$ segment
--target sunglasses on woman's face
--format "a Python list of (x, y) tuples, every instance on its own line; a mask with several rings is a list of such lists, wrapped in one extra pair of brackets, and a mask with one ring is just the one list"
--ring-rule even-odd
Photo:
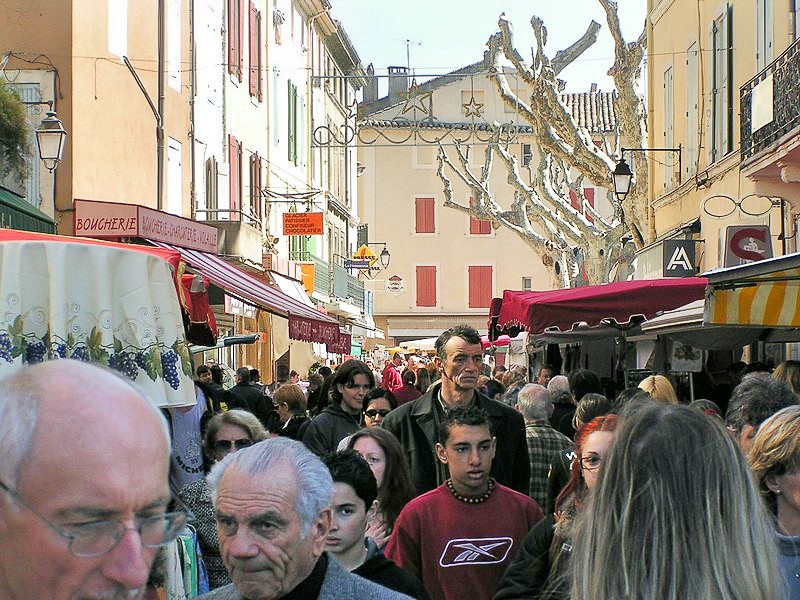
[(381, 419), (384, 417), (391, 411), (386, 409), (370, 409), (366, 411), (365, 410), (364, 414), (371, 419), (373, 419), (380, 414)]
[(213, 448), (216, 452), (238, 451), (239, 450), (251, 446), (254, 441), (244, 438), (246, 439), (228, 440), (218, 440), (214, 443)]

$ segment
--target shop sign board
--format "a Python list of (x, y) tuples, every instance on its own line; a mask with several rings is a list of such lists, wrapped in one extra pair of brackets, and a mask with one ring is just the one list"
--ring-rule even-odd
[(74, 199), (74, 230), (76, 236), (100, 238), (138, 237), (173, 244), (177, 246), (217, 254), (218, 230), (214, 227), (206, 224), (141, 206), (130, 204)]
[(397, 275), (393, 275), (386, 280), (385, 287), (386, 291), (397, 298), (405, 292), (405, 281), (401, 277)]
[(323, 212), (312, 212), (296, 213), (288, 212), (282, 214), (283, 224), (283, 235), (288, 236), (311, 235), (323, 235), (324, 231), (323, 216)]
[(769, 225), (731, 225), (726, 227), (726, 237), (724, 259), (724, 267), (736, 266), (773, 257), (770, 230)]
[(691, 277), (696, 274), (695, 267), (695, 240), (664, 240), (663, 246), (662, 277)]

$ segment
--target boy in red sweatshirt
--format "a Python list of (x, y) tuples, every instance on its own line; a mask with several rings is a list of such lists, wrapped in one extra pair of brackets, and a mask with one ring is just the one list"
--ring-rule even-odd
[(438, 460), (448, 466), (450, 478), (443, 484), (411, 501), (403, 510), (397, 520), (385, 554), (399, 566), (421, 579), (433, 600), (489, 599), (493, 596), (498, 579), (512, 560), (529, 529), (544, 516), (540, 507), (529, 497), (497, 483), (489, 475), (496, 445), (487, 413), (473, 405), (451, 409), (440, 425), (440, 439), (435, 448)]

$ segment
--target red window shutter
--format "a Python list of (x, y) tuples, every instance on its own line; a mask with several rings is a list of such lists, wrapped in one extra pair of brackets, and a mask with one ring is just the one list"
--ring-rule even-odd
[(237, 55), (237, 79), (241, 82), (243, 78), (243, 53), (245, 29), (245, 0), (239, 0), (239, 23)]
[(437, 304), (436, 291), (436, 266), (416, 266), (416, 305), (419, 307), (435, 307)]
[[(584, 188), (583, 193), (585, 199), (589, 206), (593, 208), (595, 207), (595, 188)], [(588, 214), (586, 216), (589, 221), (593, 223), (593, 217)]]
[[(485, 235), (491, 233), (491, 222), (487, 220), (483, 220), (474, 218), (475, 217), (470, 216), (470, 234), (479, 235)], [(474, 205), (473, 204), (473, 198), (470, 198), (470, 206)]]
[(228, 141), (229, 163), (229, 173), (230, 211), (237, 211), (239, 206), (240, 189), (241, 173), (239, 161), (240, 153), (240, 147), (238, 142), (234, 136), (228, 135)]
[(435, 233), (435, 202), (433, 198), (415, 198), (416, 221), (416, 225), (415, 229), (416, 233)]
[(263, 79), (261, 54), (262, 42), (262, 38), (261, 34), (262, 28), (262, 15), (260, 11), (256, 11), (256, 27), (257, 35), (256, 37), (257, 41), (256, 45), (257, 51), (256, 55), (257, 59), (256, 63), (257, 69), (256, 77), (257, 85), (257, 100), (262, 103), (263, 99)]
[(489, 308), (492, 298), (492, 266), (471, 266), (468, 268), (469, 282), (469, 308)]
[(257, 95), (258, 56), (259, 50), (257, 44), (257, 12), (254, 4), (250, 1), (249, 10), (249, 53), (248, 57), (249, 61), (249, 92), (252, 97)]
[(572, 207), (576, 209), (577, 211), (581, 212), (581, 205), (580, 201), (578, 197), (573, 190), (569, 189), (569, 196)]
[(228, 73), (232, 74), (236, 73), (237, 54), (236, 53), (236, 28), (233, 20), (236, 18), (235, 7), (238, 0), (228, 0), (227, 5), (228, 10), (227, 29), (227, 51)]

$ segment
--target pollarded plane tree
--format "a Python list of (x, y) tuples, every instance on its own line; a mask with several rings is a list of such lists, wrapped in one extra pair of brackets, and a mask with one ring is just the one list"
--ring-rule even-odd
[[(583, 183), (587, 181), (600, 188), (613, 189), (611, 177), (623, 139), (627, 147), (644, 148), (646, 139), (644, 104), (637, 90), (646, 43), (645, 31), (635, 42), (626, 43), (621, 32), (616, 3), (609, 0), (598, 0), (605, 12), (615, 48), (615, 60), (608, 72), (616, 86), (616, 130), (602, 136), (600, 146), (596, 145), (588, 131), (580, 127), (560, 98), (563, 84), (558, 75), (596, 41), (600, 25), (593, 21), (583, 36), (574, 44), (550, 58), (546, 54), (547, 31), (542, 20), (534, 15), (531, 22), (536, 42), (529, 65), (515, 48), (510, 23), (501, 16), (498, 31), (488, 39), (485, 61), (489, 76), (505, 104), (515, 109), (531, 127), (534, 141), (539, 148), (527, 178), (523, 178), (516, 156), (509, 150), (508, 137), (499, 127), (485, 148), (484, 163), (479, 169), (469, 167), (469, 145), (457, 142), (449, 154), (440, 143), (437, 172), (444, 186), (445, 206), (491, 222), (495, 228), (505, 227), (516, 233), (539, 255), (551, 274), (553, 287), (571, 287), (581, 283), (604, 284), (617, 269), (626, 269), (634, 248), (641, 248), (653, 239), (647, 200), (647, 158), (641, 153), (631, 153), (636, 180), (623, 204), (612, 201), (614, 215), (602, 217), (587, 201), (583, 194)], [(513, 199), (506, 207), (498, 199), (512, 196), (507, 188), (501, 190), (490, 187), (489, 180), (496, 160), (507, 173), (506, 181), (513, 191)], [(473, 191), (471, 205), (455, 201), (451, 177), (455, 177)], [(508, 72), (514, 72), (528, 94), (526, 99), (508, 83)], [(574, 209), (570, 199), (570, 190), (579, 201), (582, 210)], [(500, 66), (503, 57), (511, 63), (512, 68)]]

